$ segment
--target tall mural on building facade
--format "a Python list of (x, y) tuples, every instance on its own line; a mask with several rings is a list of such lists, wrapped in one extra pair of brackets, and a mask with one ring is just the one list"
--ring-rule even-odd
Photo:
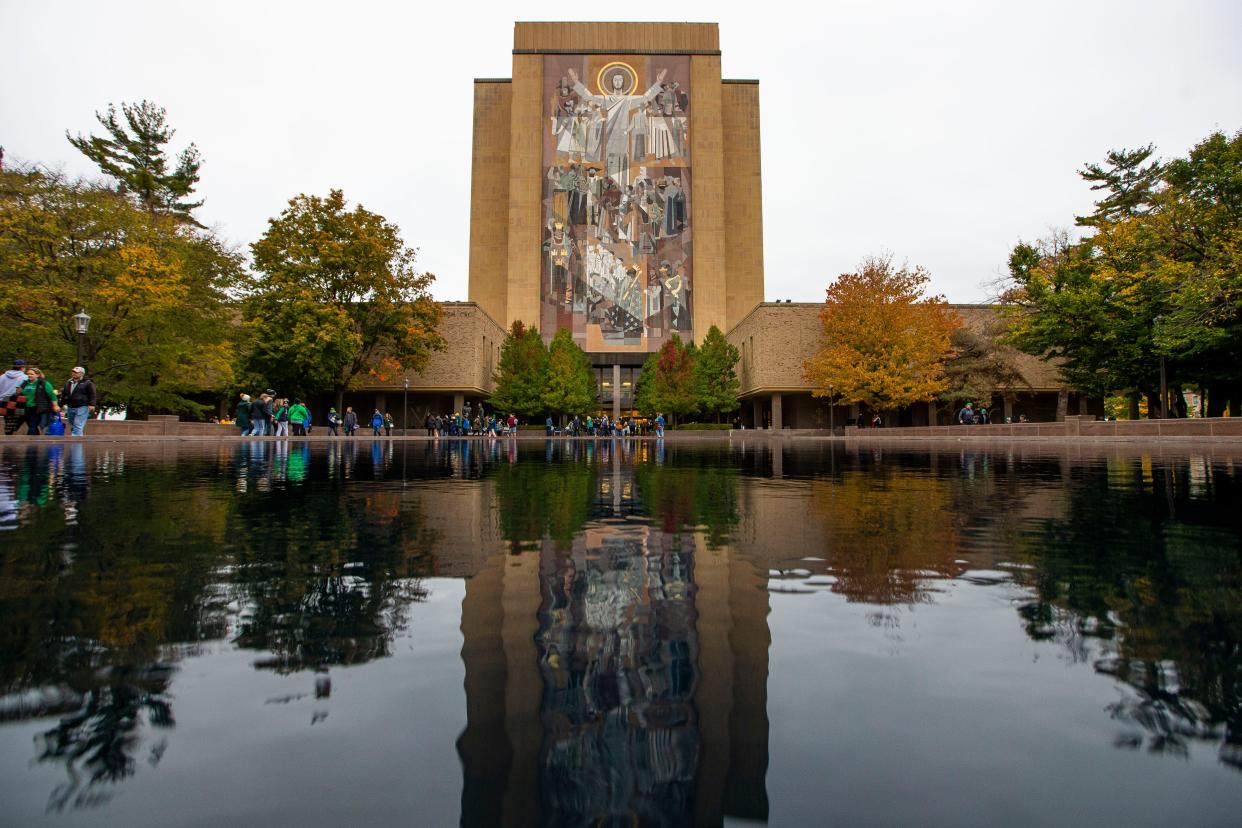
[(689, 57), (681, 56), (546, 55), (543, 62), (545, 95), (541, 328), (548, 339), (560, 328), (571, 328), (575, 341), (587, 351), (656, 351), (673, 332), (691, 339), (692, 272), (689, 135)]

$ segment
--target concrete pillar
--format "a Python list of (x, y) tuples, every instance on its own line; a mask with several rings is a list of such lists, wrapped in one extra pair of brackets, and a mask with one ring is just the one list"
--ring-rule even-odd
[(1013, 396), (1010, 394), (1005, 394), (1003, 397), (1003, 416), (1006, 422), (1012, 422), (1014, 418), (1013, 406), (1014, 402)]
[(860, 412), (858, 403), (854, 403), (849, 406), (847, 426), (855, 426)]
[(782, 396), (779, 392), (771, 395), (772, 421), (772, 430), (779, 431), (783, 428), (782, 415)]
[(613, 394), (612, 411), (611, 417), (615, 423), (621, 417), (621, 367), (619, 363), (612, 366), (612, 390)]
[[(384, 392), (377, 392), (375, 396), (375, 409), (385, 413), (387, 412), (387, 394)], [(369, 425), (370, 421), (370, 414), (368, 413), (366, 417), (367, 424)], [(360, 413), (359, 420), (364, 419)]]
[(752, 402), (752, 406), (753, 428), (758, 429), (764, 428), (763, 407), (761, 400), (755, 397)]
[(927, 401), (927, 426), (934, 426), (938, 425), (937, 418), (937, 404), (933, 401)]
[(465, 398), (463, 393), (458, 392), (453, 395), (453, 414), (460, 413), (464, 407)]

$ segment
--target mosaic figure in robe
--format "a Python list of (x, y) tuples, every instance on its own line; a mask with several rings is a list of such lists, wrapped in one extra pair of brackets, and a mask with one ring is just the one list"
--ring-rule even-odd
[(667, 70), (660, 70), (654, 84), (642, 95), (627, 95), (622, 93), (626, 78), (620, 71), (611, 75), (612, 94), (596, 95), (589, 92), (579, 79), (575, 71), (571, 68), (568, 72), (574, 90), (582, 101), (598, 105), (603, 113), (604, 129), (604, 145), (606, 157), (606, 173), (619, 183), (627, 183), (629, 164), (629, 137), (628, 130), (631, 114), (636, 109), (643, 107), (660, 93)]

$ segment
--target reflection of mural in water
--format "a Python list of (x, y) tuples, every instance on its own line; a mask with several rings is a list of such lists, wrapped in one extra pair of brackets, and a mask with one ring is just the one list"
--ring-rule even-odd
[(689, 158), (689, 58), (685, 56), (653, 56), (545, 55), (544, 86), (547, 114), (544, 138), (542, 329), (548, 338), (560, 328), (571, 329), (576, 342), (588, 350), (655, 350), (674, 332), (689, 340), (692, 284)]
[(543, 685), (542, 716), (544, 731), (541, 784), (547, 821), (557, 824), (636, 823), (655, 825), (684, 825), (693, 815), (695, 777), (700, 746), (694, 697), (697, 669), (691, 538), (678, 543), (669, 536), (639, 530), (629, 533), (598, 533), (588, 530), (571, 555), (555, 556), (544, 579), (546, 589), (537, 644)]

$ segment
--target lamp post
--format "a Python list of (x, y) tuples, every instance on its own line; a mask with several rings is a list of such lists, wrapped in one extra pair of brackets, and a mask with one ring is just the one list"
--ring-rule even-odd
[[(403, 409), (402, 432), (403, 436), (408, 436), (408, 400), (409, 380), (407, 376), (403, 381)], [(403, 460), (404, 463), (404, 455)]]
[(85, 339), (91, 318), (84, 309), (72, 317), (77, 337), (77, 360), (76, 365), (84, 367)]
[[(1166, 364), (1165, 355), (1161, 352), (1159, 362), (1160, 392), (1160, 415), (1161, 419), (1167, 419), (1168, 400), (1166, 374)], [(1163, 319), (1162, 315), (1157, 315), (1153, 320), (1155, 326), (1159, 326)]]

